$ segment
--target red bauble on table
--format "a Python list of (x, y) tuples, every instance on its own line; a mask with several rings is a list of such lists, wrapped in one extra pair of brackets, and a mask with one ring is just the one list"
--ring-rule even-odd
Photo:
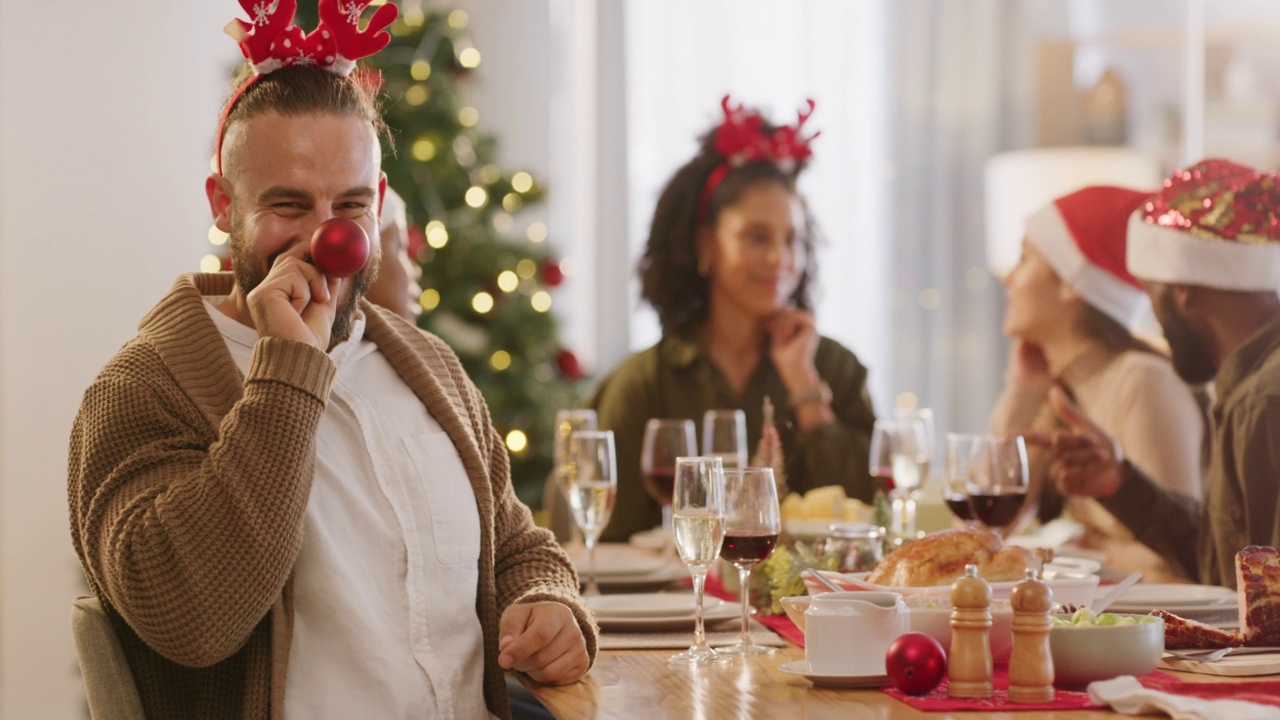
[(885, 663), (887, 673), (895, 687), (908, 695), (923, 695), (936, 688), (946, 674), (947, 660), (946, 652), (938, 641), (931, 636), (920, 632), (909, 632), (897, 638), (890, 646), (886, 654)]
[(366, 265), (370, 252), (370, 241), (365, 231), (357, 222), (343, 218), (331, 218), (318, 226), (311, 240), (310, 253), (315, 266), (326, 276), (343, 278), (356, 274)]

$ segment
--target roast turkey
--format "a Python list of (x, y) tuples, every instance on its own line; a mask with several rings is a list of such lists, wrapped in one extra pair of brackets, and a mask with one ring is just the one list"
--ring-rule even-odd
[(968, 528), (945, 530), (933, 533), (904, 545), (888, 555), (867, 578), (868, 582), (880, 585), (899, 587), (924, 587), (949, 585), (964, 574), (966, 564), (977, 564), (980, 576), (990, 582), (1018, 581), (1024, 579), (1027, 568), (1042, 569), (1043, 563), (1052, 557), (1051, 551), (1041, 550), (1033, 551), (1019, 546), (1006, 546), (998, 535), (985, 529)]
[(1254, 646), (1269, 646), (1280, 645), (1280, 548), (1262, 546), (1248, 546), (1236, 554), (1237, 571), (1236, 575), (1239, 605), (1240, 634), (1244, 644)]

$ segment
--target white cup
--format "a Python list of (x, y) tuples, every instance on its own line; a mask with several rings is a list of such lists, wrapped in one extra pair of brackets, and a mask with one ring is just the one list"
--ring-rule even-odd
[(816, 674), (851, 676), (877, 676), (885, 674), (885, 657), (890, 643), (909, 630), (910, 615), (901, 594), (888, 592), (830, 592), (814, 596), (805, 615), (805, 635), (806, 657), (811, 672)]

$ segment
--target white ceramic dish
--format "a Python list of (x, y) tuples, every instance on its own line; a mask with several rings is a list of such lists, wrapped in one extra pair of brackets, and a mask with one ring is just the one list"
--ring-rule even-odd
[[(617, 631), (646, 631), (651, 632), (692, 630), (695, 620), (692, 611), (688, 615), (645, 617), (597, 617), (597, 622), (601, 629)], [(716, 622), (733, 619), (740, 617), (740, 606), (708, 597), (705, 604), (703, 613), (704, 623)]]
[[(908, 596), (922, 596), (949, 599), (951, 589), (949, 585), (922, 587), (898, 587), (877, 585), (866, 581), (867, 573), (851, 573), (845, 574), (828, 571), (820, 571), (824, 577), (831, 580), (847, 590), (863, 590), (896, 592)], [(1097, 592), (1099, 580), (1097, 576), (1079, 577), (1060, 577), (1044, 581), (1053, 592), (1054, 601), (1061, 604), (1086, 605), (1093, 600)], [(1016, 581), (990, 583), (994, 599), (1008, 599)], [(817, 581), (807, 577), (803, 580), (810, 595), (830, 591)]]
[[(1148, 615), (1137, 615), (1138, 624), (1101, 626), (1075, 626), (1053, 627), (1050, 632), (1050, 645), (1055, 673), (1055, 685), (1062, 687), (1082, 687), (1093, 681), (1109, 679), (1123, 675), (1144, 676), (1154, 671), (1164, 652), (1164, 626), (1162, 620)], [(1066, 619), (1068, 615), (1055, 616)]]
[(891, 683), (888, 675), (849, 675), (829, 674), (812, 671), (807, 660), (796, 660), (778, 666), (779, 670), (785, 673), (802, 676), (816, 685), (838, 688), (868, 688), (885, 686)]
[(1224, 587), (1185, 584), (1139, 583), (1128, 590), (1112, 604), (1112, 610), (1129, 609), (1140, 611), (1158, 609), (1164, 609), (1176, 612), (1180, 608), (1193, 608), (1200, 609), (1235, 604), (1238, 600), (1237, 591)]
[[(951, 606), (948, 599), (919, 596), (909, 596), (903, 598), (910, 613), (910, 631), (927, 633), (946, 648), (950, 647), (951, 632), (950, 621)], [(1007, 660), (1012, 650), (1012, 610), (1008, 600), (1000, 599), (992, 601), (991, 611), (993, 623), (990, 636), (993, 659), (997, 661)], [(783, 598), (781, 602), (785, 612), (801, 631), (805, 631), (805, 615), (811, 599), (808, 595)]]

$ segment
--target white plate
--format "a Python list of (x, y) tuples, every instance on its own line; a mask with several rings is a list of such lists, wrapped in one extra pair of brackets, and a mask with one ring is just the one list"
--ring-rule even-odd
[(885, 686), (891, 683), (888, 675), (832, 675), (812, 672), (807, 660), (797, 660), (779, 665), (778, 669), (785, 673), (802, 676), (816, 685), (840, 688), (868, 688)]
[(826, 535), (831, 524), (845, 522), (839, 519), (824, 519), (822, 520), (783, 520), (783, 526), (784, 532), (793, 539), (804, 540), (815, 540)]
[[(666, 564), (651, 572), (634, 574), (602, 575), (598, 577), (598, 584), (603, 588), (608, 588), (612, 591), (621, 590), (630, 590), (635, 592), (647, 589), (656, 589), (682, 580), (686, 580), (690, 577), (688, 569), (682, 565), (673, 563)], [(586, 579), (580, 574), (580, 582), (585, 587)]]
[[(949, 585), (922, 587), (903, 587), (878, 585), (866, 581), (870, 573), (838, 573), (830, 571), (818, 571), (825, 577), (840, 585), (842, 589), (857, 591), (862, 590), (895, 592), (907, 596), (918, 595), (930, 597), (949, 598), (951, 589)], [(1044, 581), (1053, 592), (1054, 600), (1060, 603), (1081, 606), (1093, 600), (1098, 588), (1099, 578), (1095, 575), (1081, 577), (1058, 577)], [(1008, 599), (1016, 581), (990, 583), (994, 598)], [(810, 595), (830, 590), (806, 575), (804, 582)]]
[(1236, 591), (1223, 587), (1185, 584), (1139, 583), (1131, 588), (1115, 601), (1111, 608), (1159, 609), (1175, 610), (1179, 608), (1200, 608), (1235, 604), (1238, 597)]
[[(692, 611), (689, 615), (660, 617), (597, 617), (597, 622), (601, 629), (619, 631), (647, 631), (651, 632), (692, 630), (695, 621)], [(716, 622), (740, 617), (740, 606), (712, 598), (705, 598), (706, 602), (703, 615), (704, 623)]]
[[(694, 609), (694, 595), (685, 593), (677, 594), (634, 593), (630, 594), (601, 595), (584, 598), (586, 604), (592, 608), (597, 619), (610, 618), (651, 618), (692, 616)], [(707, 598), (703, 608), (712, 608), (712, 601), (722, 602), (715, 598)]]
[[(653, 552), (631, 547), (624, 543), (600, 543), (596, 549), (596, 573), (599, 578), (622, 575), (627, 576), (641, 575), (654, 572), (662, 567), (666, 562), (663, 557)], [(585, 549), (577, 548), (571, 552), (570, 557), (579, 575), (583, 575), (587, 571), (589, 563)]]

